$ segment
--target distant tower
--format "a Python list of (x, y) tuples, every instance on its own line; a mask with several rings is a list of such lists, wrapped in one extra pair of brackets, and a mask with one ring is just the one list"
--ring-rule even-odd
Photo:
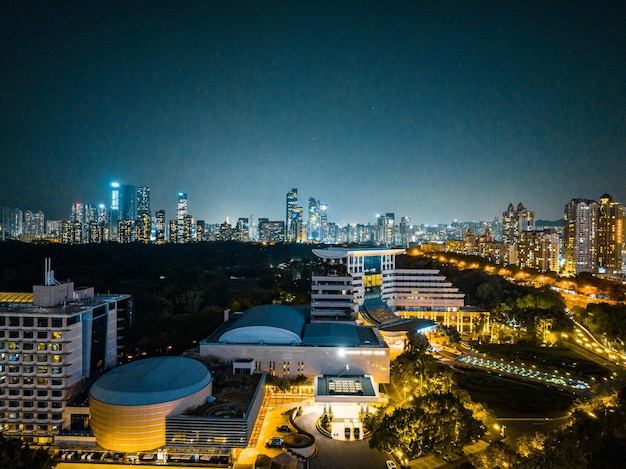
[[(185, 221), (187, 214), (188, 207), (187, 194), (183, 192), (178, 192), (177, 213), (177, 231), (176, 242), (181, 243), (183, 242), (184, 233)], [(170, 233), (170, 239), (172, 236)]]
[(386, 246), (392, 246), (396, 243), (394, 242), (395, 226), (395, 213), (388, 212), (383, 215), (378, 215), (378, 234), (377, 238), (378, 244)]
[(597, 231), (597, 204), (594, 200), (580, 199), (572, 199), (564, 208), (564, 244), (563, 248), (565, 261), (564, 269), (564, 273), (568, 275), (575, 275), (582, 272), (595, 272), (597, 261), (597, 245), (596, 241)]
[(111, 185), (111, 200), (109, 220), (109, 239), (112, 241), (117, 241), (118, 229), (118, 222), (120, 218), (120, 184), (114, 181)]
[(120, 215), (120, 220), (129, 220), (134, 221), (137, 216), (137, 190), (136, 186), (132, 185), (122, 185), (120, 193), (120, 205), (119, 209)]
[(285, 238), (287, 242), (295, 242), (297, 239), (297, 213), (296, 209), (297, 207), (298, 195), (297, 188), (292, 188), (286, 195), (286, 204), (285, 233)]
[(600, 199), (598, 206), (597, 253), (598, 255), (597, 263), (599, 273), (605, 273), (611, 275), (620, 275), (622, 268), (622, 259), (624, 235), (624, 216), (625, 214), (623, 204), (613, 201), (609, 194), (604, 194)]
[(146, 186), (138, 186), (136, 192), (136, 208), (137, 216), (146, 215), (151, 215), (150, 206), (150, 188)]

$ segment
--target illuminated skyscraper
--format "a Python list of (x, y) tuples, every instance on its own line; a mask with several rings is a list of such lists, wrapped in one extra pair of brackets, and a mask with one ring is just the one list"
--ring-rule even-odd
[(565, 275), (574, 275), (584, 272), (595, 272), (597, 261), (597, 205), (596, 201), (583, 199), (572, 199), (564, 208), (564, 256), (565, 260), (564, 271)]
[(137, 218), (141, 215), (151, 215), (150, 206), (150, 188), (146, 186), (138, 186), (136, 190), (136, 208)]
[[(188, 194), (181, 192), (178, 193), (177, 212), (177, 231), (176, 242), (182, 243), (184, 238), (184, 231), (185, 219), (187, 215), (188, 206), (187, 195)], [(172, 238), (172, 234), (170, 232), (170, 239)]]
[(378, 215), (377, 220), (378, 227), (377, 240), (378, 244), (386, 246), (393, 246), (395, 243), (395, 238), (394, 234), (395, 230), (395, 213), (388, 212), (383, 215)]
[(302, 218), (302, 207), (297, 207), (298, 195), (297, 188), (292, 188), (286, 195), (286, 201), (285, 238), (287, 242), (297, 242), (299, 237), (298, 234), (301, 230)]
[(598, 206), (598, 218), (597, 251), (598, 255), (597, 264), (599, 273), (605, 273), (611, 275), (619, 275), (622, 270), (622, 259), (624, 235), (624, 207), (622, 203), (615, 202), (609, 194), (604, 194), (600, 199)]
[(111, 185), (111, 200), (109, 220), (109, 239), (112, 241), (117, 241), (118, 227), (118, 222), (120, 218), (120, 184), (114, 181)]
[(16, 238), (22, 233), (23, 227), (23, 214), (21, 210), (17, 208), (3, 207), (2, 214), (2, 239), (11, 238)]

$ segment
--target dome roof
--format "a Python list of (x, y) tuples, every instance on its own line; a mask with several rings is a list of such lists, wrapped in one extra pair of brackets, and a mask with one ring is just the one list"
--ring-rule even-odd
[(206, 387), (213, 380), (209, 371), (201, 362), (190, 358), (176, 357), (157, 357), (132, 362), (111, 370), (98, 379), (90, 389), (90, 397), (106, 404), (126, 406), (148, 405), (177, 400), (193, 394)]
[(258, 344), (262, 343), (273, 344), (301, 344), (302, 336), (308, 313), (308, 309), (294, 307), (282, 305), (261, 305), (248, 310), (240, 317), (232, 323), (226, 332), (219, 337), (218, 342), (223, 343), (237, 343)]

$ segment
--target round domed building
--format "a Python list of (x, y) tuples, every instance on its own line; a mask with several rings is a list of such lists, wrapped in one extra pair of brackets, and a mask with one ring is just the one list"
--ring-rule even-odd
[(164, 446), (166, 439), (166, 416), (179, 414), (190, 408), (203, 404), (212, 393), (212, 377), (208, 369), (200, 362), (194, 359), (179, 357), (158, 357), (136, 361), (111, 370), (98, 379), (91, 388), (89, 394), (90, 426), (95, 436), (97, 444), (108, 450), (119, 451), (146, 451)]

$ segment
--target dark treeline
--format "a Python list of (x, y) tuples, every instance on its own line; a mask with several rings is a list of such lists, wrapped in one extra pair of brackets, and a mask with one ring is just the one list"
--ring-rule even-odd
[(127, 327), (124, 340), (127, 354), (145, 353), (149, 354), (178, 353), (213, 332), (223, 320), (223, 310), (241, 311), (257, 305), (271, 303), (302, 304), (308, 302), (310, 297), (310, 262), (313, 258), (311, 246), (294, 244), (268, 245), (235, 242), (152, 245), (111, 243), (88, 245), (32, 244), (16, 242), (1, 242), (0, 247), (0, 291), (30, 292), (33, 285), (44, 283), (44, 258), (51, 258), (56, 280), (62, 281), (72, 280), (76, 287), (94, 286), (96, 293), (127, 293), (133, 296), (135, 306), (132, 327)]

